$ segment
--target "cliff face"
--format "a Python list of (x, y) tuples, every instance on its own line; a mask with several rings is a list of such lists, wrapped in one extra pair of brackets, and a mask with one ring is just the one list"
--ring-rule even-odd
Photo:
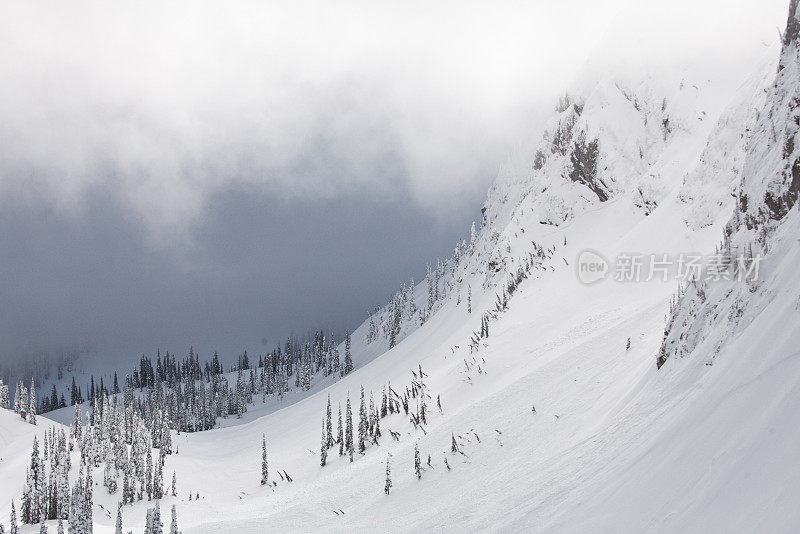
[[(735, 170), (740, 177), (735, 189), (736, 204), (726, 225), (719, 250), (733, 279), (712, 284), (692, 283), (682, 288), (671, 308), (664, 337), (657, 361), (659, 369), (671, 356), (689, 356), (704, 340), (709, 340), (710, 352), (699, 356), (713, 358), (730, 337), (737, 334), (760, 314), (777, 294), (797, 287), (796, 267), (789, 261), (796, 247), (799, 214), (797, 209), (800, 186), (800, 44), (798, 33), (800, 11), (797, 0), (792, 0), (776, 73), (771, 75), (771, 83), (764, 90), (764, 97), (753, 101), (751, 116), (740, 135), (741, 163)], [(775, 319), (795, 322), (797, 318), (787, 317)], [(704, 178), (693, 176), (699, 182)]]

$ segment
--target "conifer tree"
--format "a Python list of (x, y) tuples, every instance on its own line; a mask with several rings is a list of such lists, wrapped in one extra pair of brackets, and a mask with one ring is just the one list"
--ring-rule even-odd
[(374, 418), (376, 412), (374, 403), (374, 399), (372, 391), (370, 393), (369, 405), (368, 418), (368, 423), (369, 427), (368, 430), (370, 435), (374, 435), (375, 427), (375, 416)]
[(351, 352), (351, 335), (348, 329), (345, 336), (345, 358), (343, 371), (342, 376), (349, 374), (353, 369), (353, 364)]
[(153, 529), (153, 509), (148, 509), (146, 513), (146, 522), (145, 527), (144, 534), (153, 534), (154, 530)]
[(145, 476), (144, 484), (145, 486), (145, 491), (147, 495), (148, 500), (152, 500), (153, 496), (153, 470), (152, 455), (149, 449), (145, 454), (146, 465), (144, 477)]
[(467, 310), (470, 315), (472, 312), (472, 307), (471, 298), (472, 294), (470, 285), (468, 285), (467, 306)]
[(345, 446), (349, 455), (350, 461), (351, 463), (353, 460), (354, 445), (353, 442), (353, 429), (352, 412), (350, 400), (348, 392), (346, 404), (346, 415), (345, 438)]
[(57, 534), (64, 534), (64, 529), (62, 517), (58, 519), (57, 528)]
[(387, 455), (386, 468), (385, 493), (387, 495), (389, 495), (392, 485), (390, 465), (390, 456)]
[(70, 505), (69, 520), (69, 525), (68, 529), (70, 534), (81, 534), (85, 532), (85, 520), (84, 515), (85, 511), (84, 500), (84, 493), (85, 489), (82, 476), (82, 468), (79, 472), (78, 479), (72, 489), (72, 497)]
[(11, 504), (10, 521), (10, 534), (18, 534), (18, 529), (15, 506), (13, 499)]
[(29, 395), (29, 401), (27, 411), (27, 419), (30, 424), (36, 425), (36, 396), (34, 382), (33, 377), (31, 380), (31, 385)]
[(458, 446), (454, 436), (454, 433), (451, 433), (451, 452), (455, 453), (458, 452)]
[(163, 461), (159, 460), (156, 465), (153, 484), (153, 493), (154, 499), (159, 500), (164, 497), (163, 474)]
[(21, 409), (20, 410), (21, 392), (21, 384), (22, 383), (18, 382), (15, 390), (14, 399), (13, 411), (16, 413), (20, 413)]
[(177, 517), (176, 508), (175, 504), (173, 504), (171, 512), (171, 517), (170, 534), (178, 534), (179, 532), (177, 522)]
[(122, 503), (118, 503), (118, 507), (116, 521), (116, 525), (115, 534), (123, 534), (122, 525)]
[(320, 463), (322, 468), (326, 465), (327, 457), (328, 441), (328, 437), (326, 434), (326, 423), (324, 419), (322, 422), (321, 449), (320, 450)]
[(176, 481), (176, 475), (174, 470), (171, 485), (171, 494), (173, 497), (177, 496)]
[(117, 490), (117, 485), (116, 478), (112, 474), (112, 461), (110, 457), (109, 457), (106, 462), (104, 470), (104, 485), (107, 489), (109, 494), (114, 494)]
[(433, 307), (435, 301), (434, 292), (434, 285), (433, 274), (429, 263), (427, 266), (426, 278), (428, 291), (427, 306), (427, 310), (430, 311)]
[(376, 443), (377, 443), (377, 438), (381, 437), (382, 434), (380, 428), (380, 419), (378, 411), (377, 412), (377, 408), (374, 413), (374, 435)]
[(92, 534), (93, 530), (93, 479), (90, 465), (86, 465), (86, 483), (84, 489), (84, 506), (83, 519), (85, 527), (85, 534)]
[(418, 443), (419, 442), (415, 443), (414, 456), (414, 465), (415, 473), (418, 479), (421, 479), (421, 474), (422, 470), (419, 451), (418, 447)]
[(8, 395), (8, 386), (4, 384), (2, 379), (0, 379), (0, 408), (4, 409), (8, 409), (9, 404)]
[(266, 485), (268, 482), (268, 464), (266, 446), (265, 436), (266, 435), (262, 434), (262, 453), (261, 470), (262, 476), (261, 481), (261, 485)]
[(474, 220), (471, 225), (470, 234), (470, 241), (469, 246), (471, 250), (473, 248), (476, 241), (477, 235), (475, 224)]
[(338, 412), (337, 437), (336, 441), (339, 445), (339, 454), (341, 457), (344, 453), (344, 442), (343, 431), (342, 416), (341, 403), (339, 403)]
[(327, 437), (326, 448), (329, 448), (333, 446), (335, 441), (334, 442), (332, 423), (332, 412), (330, 398), (330, 394), (328, 394), (326, 414), (326, 427)]
[(122, 503), (125, 505), (133, 501), (128, 499), (131, 492), (131, 485), (130, 487), (131, 482), (129, 476), (129, 468), (123, 468), (123, 474), (122, 497)]
[(365, 452), (365, 440), (368, 426), (366, 409), (364, 389), (361, 385), (359, 414), (358, 437), (358, 448), (360, 453)]
[(152, 534), (163, 534), (163, 524), (160, 518), (160, 506), (159, 501), (156, 501), (156, 504), (153, 510), (152, 518), (151, 529)]

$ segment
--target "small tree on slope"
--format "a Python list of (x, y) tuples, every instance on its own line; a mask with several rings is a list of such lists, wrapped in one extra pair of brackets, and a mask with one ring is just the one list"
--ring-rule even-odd
[(384, 490), (386, 495), (390, 495), (390, 490), (392, 486), (391, 474), (390, 463), (390, 456), (387, 456), (386, 467), (386, 475), (385, 486)]
[(326, 433), (326, 423), (324, 419), (322, 425), (321, 443), (320, 454), (320, 464), (323, 468), (326, 464), (327, 459), (328, 439)]
[(261, 485), (266, 485), (268, 481), (268, 464), (266, 446), (265, 436), (266, 435), (262, 434), (262, 453), (261, 470), (262, 476), (261, 481)]
[(418, 442), (415, 443), (414, 456), (414, 465), (415, 473), (418, 479), (421, 479), (421, 474), (422, 470), (419, 452), (418, 446)]
[(353, 431), (352, 410), (350, 401), (348, 393), (346, 404), (346, 414), (345, 437), (345, 444), (351, 463), (353, 460), (353, 454), (354, 450), (353, 441)]
[(170, 534), (178, 534), (177, 516), (176, 511), (176, 506), (173, 504), (171, 512), (171, 517)]

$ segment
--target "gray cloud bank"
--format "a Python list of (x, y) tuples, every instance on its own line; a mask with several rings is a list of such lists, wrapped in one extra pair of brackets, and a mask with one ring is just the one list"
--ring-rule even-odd
[(229, 190), (213, 198), (193, 232), (192, 250), (167, 251), (149, 246), (143, 226), (124, 216), (113, 195), (101, 188), (88, 195), (81, 218), (62, 214), (47, 206), (15, 207), (4, 203), (0, 212), (0, 250), (4, 251), (0, 267), (0, 300), (4, 303), (0, 330), (5, 358), (46, 350), (85, 348), (127, 357), (158, 348), (183, 351), (191, 344), (203, 351), (219, 350), (228, 357), (246, 348), (259, 351), (264, 337), (271, 346), (293, 330), (322, 327), (342, 331), (365, 317), (368, 306), (381, 302), (406, 276), (425, 274), (419, 257), (433, 257), (441, 252), (443, 240), (454, 242), (467, 223), (466, 216), (447, 225), (438, 224), (422, 210), (353, 194), (336, 199), (286, 200), (265, 195), (251, 188)]
[(448, 253), (476, 215), (487, 186), (507, 154), (536, 128), (537, 120), (588, 59), (599, 70), (619, 68), (636, 73), (641, 64), (742, 61), (785, 15), (785, 1), (650, 2), (566, 0), (475, 2), (178, 1), (170, 2), (0, 1), (0, 337), (0, 359), (10, 360), (28, 351), (85, 346), (126, 355), (163, 348), (238, 351), (296, 330), (356, 326), (369, 306), (383, 301), (407, 276), (423, 274), (425, 261)]

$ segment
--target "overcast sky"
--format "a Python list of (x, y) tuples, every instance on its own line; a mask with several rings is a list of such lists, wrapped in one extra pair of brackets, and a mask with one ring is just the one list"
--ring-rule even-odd
[(161, 348), (183, 352), (191, 345), (232, 355), (245, 348), (256, 351), (295, 330), (356, 327), (372, 304), (382, 303), (405, 280), (423, 275), (426, 261), (448, 254), (476, 218), (487, 188), (507, 154), (536, 131), (538, 120), (588, 60), (649, 57), (640, 40), (663, 41), (657, 52), (677, 64), (698, 57), (722, 63), (755, 53), (759, 42), (774, 39), (785, 10), (784, 0), (651, 3), (610, 0), (547, 0), (536, 2), (377, 2), (265, 1), (209, 2), (1, 1), (0, 7), (0, 316), (1, 358), (11, 359), (28, 351), (79, 346), (128, 356)]

